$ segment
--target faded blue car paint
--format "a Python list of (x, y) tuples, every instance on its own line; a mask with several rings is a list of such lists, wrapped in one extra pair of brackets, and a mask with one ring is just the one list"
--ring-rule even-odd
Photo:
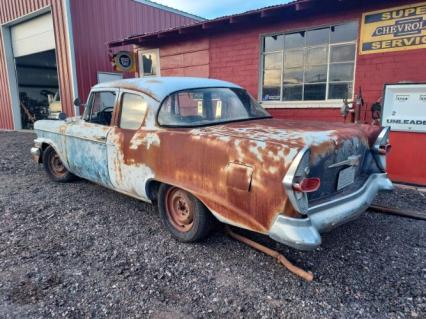
[(109, 176), (108, 169), (108, 161), (106, 141), (109, 132), (112, 128), (101, 125), (97, 125), (92, 123), (88, 124), (82, 121), (76, 121), (67, 126), (66, 133), (66, 141), (65, 145), (68, 162), (71, 170), (76, 175), (108, 187), (112, 186)]

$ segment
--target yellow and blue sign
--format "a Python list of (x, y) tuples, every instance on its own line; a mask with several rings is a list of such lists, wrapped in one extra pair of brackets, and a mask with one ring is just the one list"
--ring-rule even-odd
[(121, 51), (113, 55), (113, 67), (115, 71), (124, 72), (135, 72), (136, 70), (134, 53), (132, 52), (125, 51)]
[(360, 48), (360, 54), (366, 54), (419, 49), (426, 48), (426, 2), (420, 3), (371, 12), (364, 13), (362, 17)]

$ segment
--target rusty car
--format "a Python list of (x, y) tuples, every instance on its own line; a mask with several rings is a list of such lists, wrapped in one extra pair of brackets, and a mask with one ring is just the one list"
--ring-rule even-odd
[(36, 138), (31, 153), (35, 161), (42, 164), (53, 181), (64, 182), (80, 177), (144, 201), (157, 204), (161, 220), (173, 237), (184, 242), (194, 242), (206, 237), (216, 221), (266, 235), (279, 242), (298, 249), (309, 250), (320, 246), (322, 233), (358, 217), (367, 209), (379, 191), (392, 190), (393, 186), (386, 173), (386, 156), (390, 149), (389, 128), (360, 124), (295, 121), (274, 118), (244, 89), (236, 84), (214, 79), (183, 77), (153, 77), (122, 80), (94, 85), (91, 91), (82, 116), (56, 120), (40, 120), (35, 123)]

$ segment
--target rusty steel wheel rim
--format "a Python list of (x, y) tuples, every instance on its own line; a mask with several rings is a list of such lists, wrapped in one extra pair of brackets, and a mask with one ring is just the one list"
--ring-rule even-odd
[(166, 198), (166, 211), (170, 222), (175, 229), (181, 232), (186, 232), (190, 231), (193, 225), (194, 214), (195, 208), (193, 200), (190, 197), (188, 193), (178, 188), (172, 187), (167, 191)]
[(59, 157), (57, 153), (54, 153), (50, 158), (49, 165), (52, 171), (55, 176), (62, 176), (66, 173), (66, 169)]

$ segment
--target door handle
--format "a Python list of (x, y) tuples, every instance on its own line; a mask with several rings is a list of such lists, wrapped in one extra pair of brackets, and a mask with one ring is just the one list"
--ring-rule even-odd
[(95, 136), (95, 139), (99, 141), (105, 141), (106, 140), (106, 136)]

